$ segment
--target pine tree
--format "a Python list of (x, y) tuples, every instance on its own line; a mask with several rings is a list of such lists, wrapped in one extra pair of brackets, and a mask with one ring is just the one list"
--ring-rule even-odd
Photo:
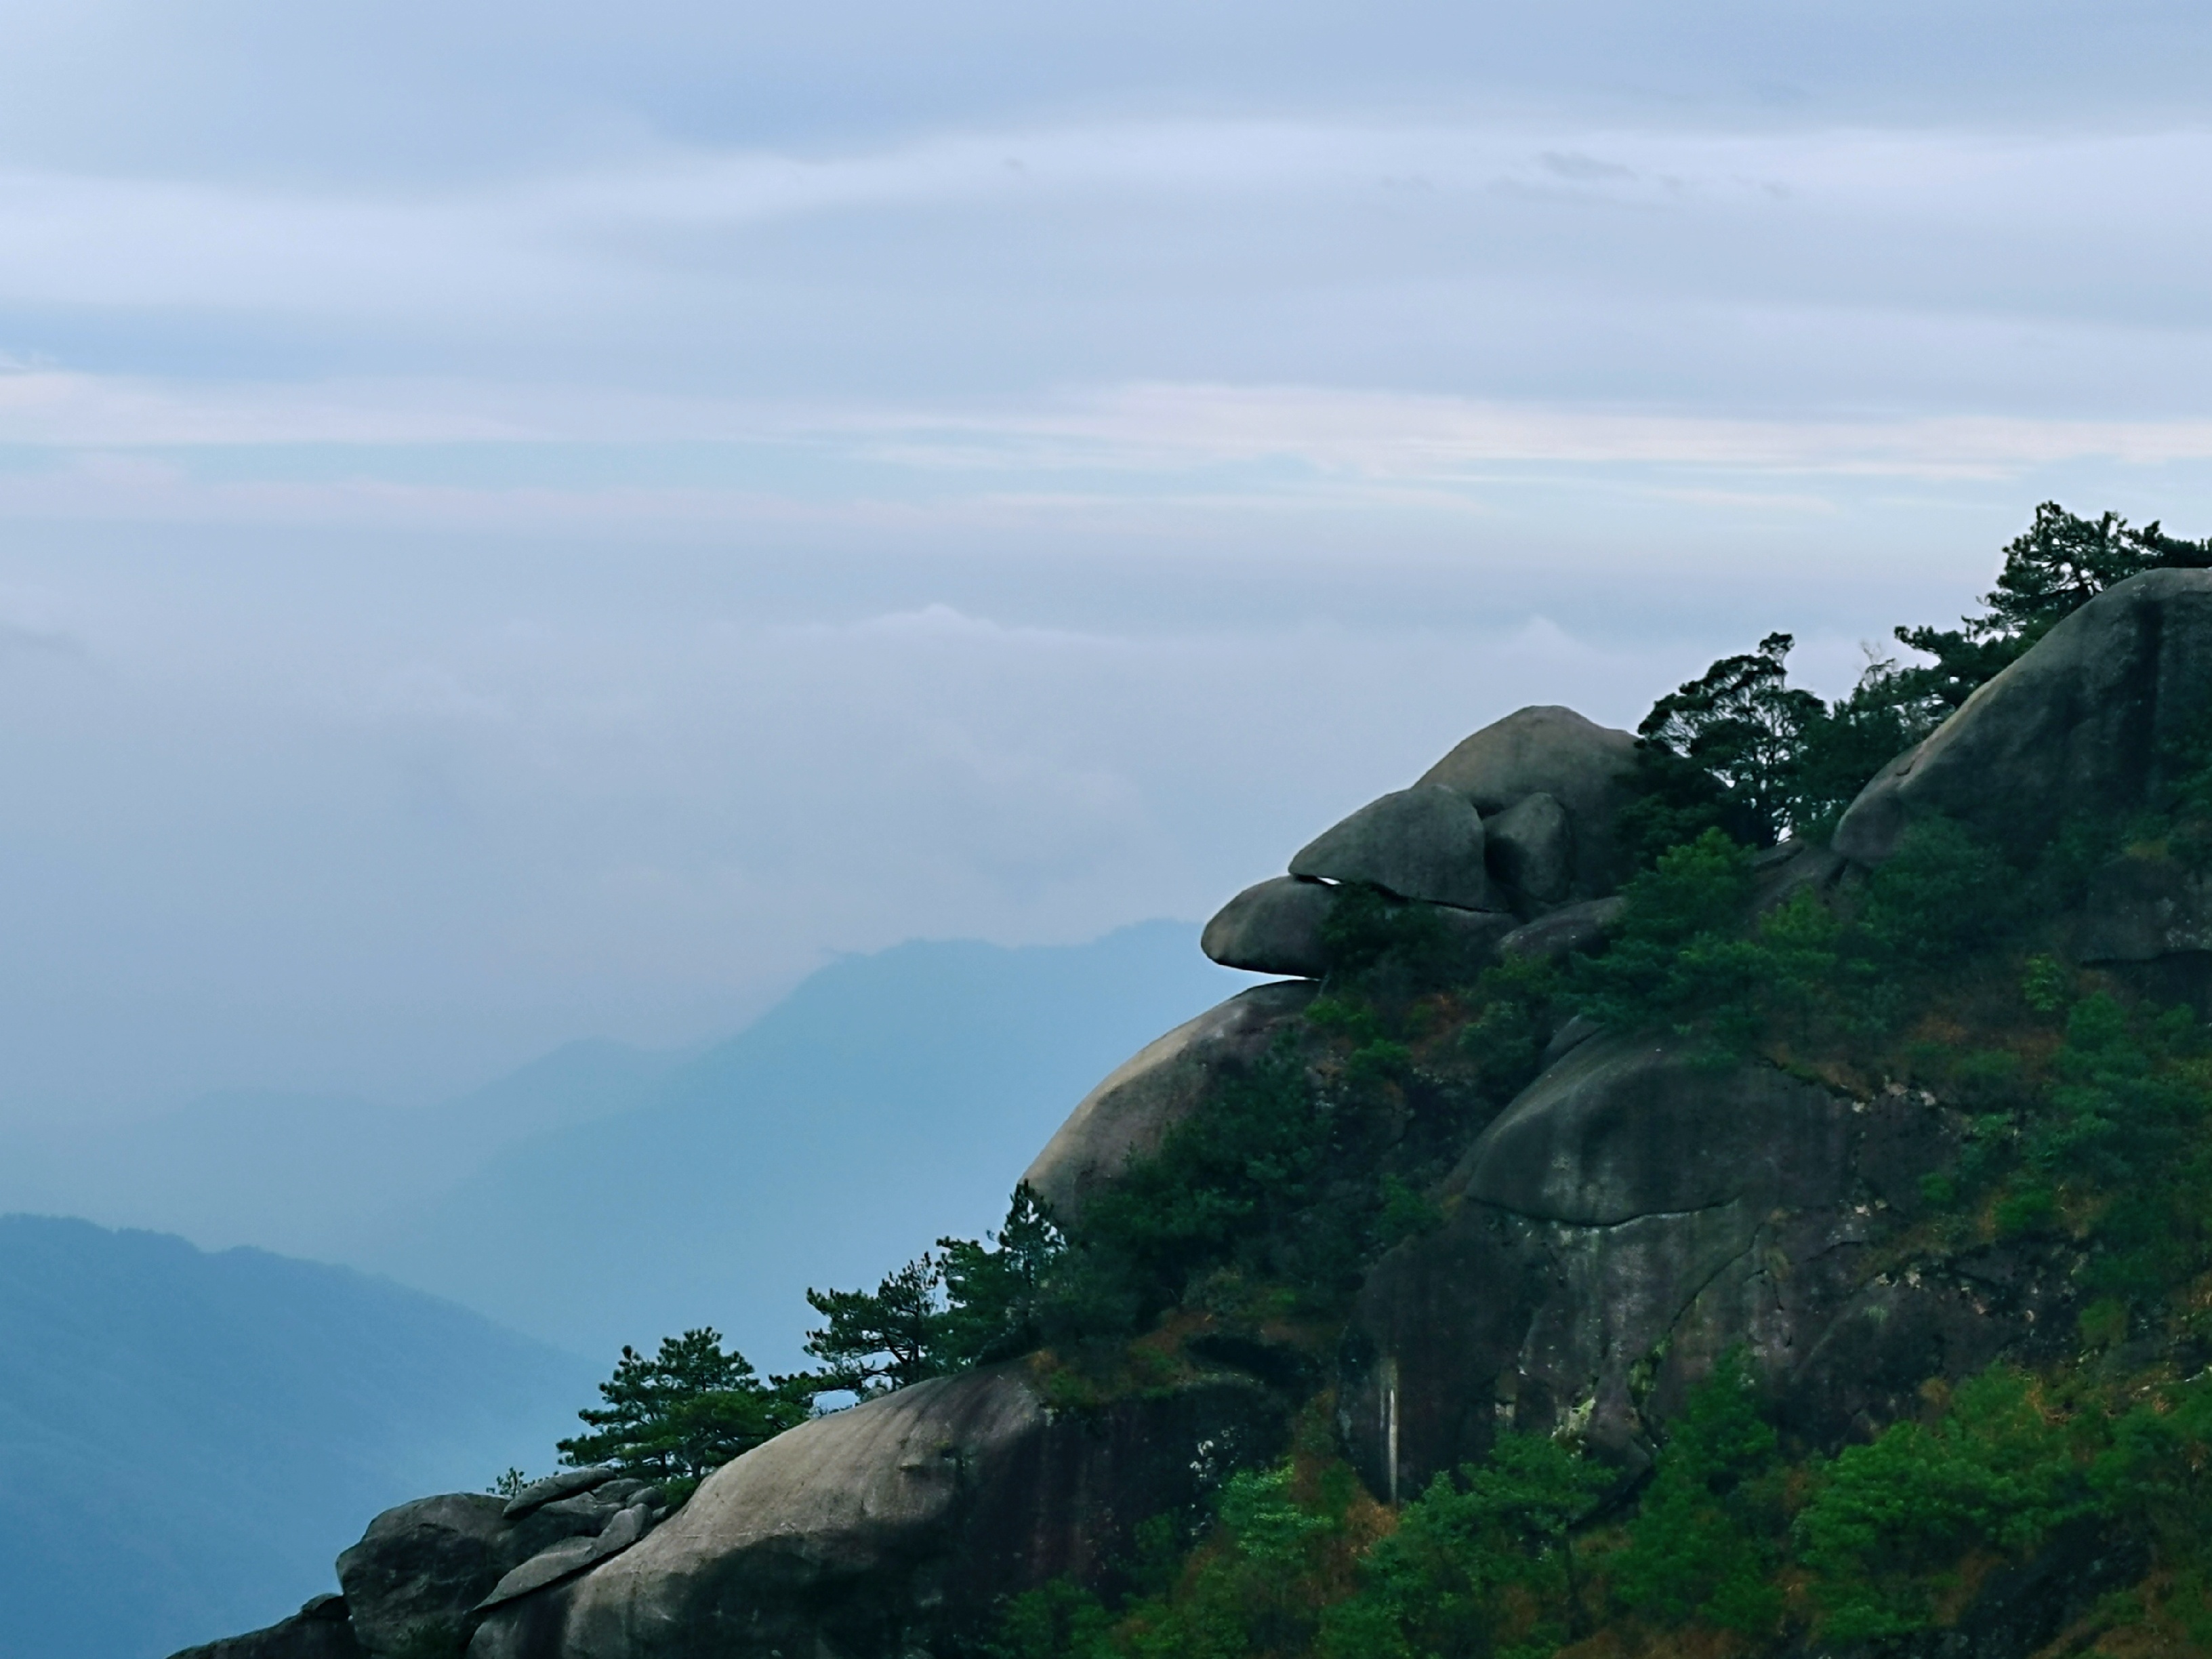
[(771, 1377), (763, 1382), (741, 1352), (722, 1350), (719, 1332), (702, 1327), (663, 1340), (657, 1354), (649, 1357), (625, 1346), (613, 1376), (599, 1387), (606, 1406), (578, 1413), (591, 1431), (558, 1443), (556, 1449), (568, 1464), (609, 1463), (663, 1480), (693, 1481), (807, 1418), (821, 1382), (811, 1377)]

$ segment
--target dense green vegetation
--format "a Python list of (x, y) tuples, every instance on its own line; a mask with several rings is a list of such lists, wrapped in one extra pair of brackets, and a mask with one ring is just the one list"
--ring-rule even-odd
[[(1925, 664), (1874, 663), (1850, 696), (1830, 703), (1786, 682), (1790, 636), (1776, 634), (1661, 700), (1641, 727), (1644, 792), (1621, 821), (1639, 861), (1607, 945), (1558, 967), (1518, 963), (1468, 973), (1426, 909), (1347, 889), (1328, 924), (1334, 971), (1268, 1056), (1220, 1082), (1200, 1112), (1073, 1218), (1054, 1218), (1026, 1188), (984, 1241), (945, 1240), (869, 1291), (813, 1291), (815, 1376), (722, 1384), (782, 1407), (836, 1390), (862, 1396), (975, 1365), (1019, 1358), (1059, 1404), (1079, 1408), (1185, 1377), (1227, 1354), (1292, 1397), (1304, 1426), (1287, 1462), (1231, 1478), (1206, 1515), (1154, 1516), (1109, 1584), (1052, 1583), (1011, 1603), (988, 1650), (997, 1659), (1527, 1658), (1553, 1653), (1755, 1652), (1796, 1641), (1886, 1641), (1956, 1619), (1982, 1583), (2086, 1528), (2131, 1540), (2149, 1568), (2136, 1590), (2106, 1598), (2079, 1639), (2122, 1653), (2212, 1645), (2212, 1045), (2196, 1014), (2066, 963), (2048, 924), (2098, 865), (2122, 852), (2212, 868), (2212, 730), (2174, 749), (2147, 811), (2130, 823), (2081, 821), (2025, 860), (1943, 821), (1919, 824), (1878, 871), (1790, 890), (1791, 860), (1759, 856), (1784, 838), (1816, 844), (1868, 777), (2104, 586), (2154, 564), (2212, 565), (2212, 546), (2045, 506), (2011, 547), (1983, 611), (1954, 629), (1898, 629)], [(1549, 1036), (1577, 1013), (1612, 1029), (1687, 1038), (1723, 1064), (1753, 1055), (1857, 1095), (1908, 1090), (1953, 1113), (1957, 1156), (1928, 1177), (1897, 1263), (2008, 1243), (2061, 1265), (2079, 1320), (2025, 1362), (1923, 1390), (1923, 1409), (1841, 1449), (1796, 1442), (1772, 1421), (1747, 1358), (1729, 1354), (1663, 1427), (1647, 1470), (1602, 1465), (1575, 1442), (1500, 1431), (1491, 1452), (1392, 1510), (1367, 1494), (1338, 1452), (1325, 1379), (1353, 1294), (1380, 1254), (1443, 1220), (1431, 1193), (1474, 1133), (1531, 1079)]]
[(1719, 1368), (1678, 1417), (1641, 1486), (1623, 1494), (1620, 1478), (1563, 1441), (1504, 1432), (1486, 1462), (1441, 1477), (1392, 1515), (1364, 1498), (1341, 1464), (1311, 1451), (1231, 1480), (1197, 1548), (1139, 1565), (1122, 1595), (1109, 1598), (1056, 1582), (1012, 1601), (988, 1650), (994, 1659), (1235, 1659), (1296, 1654), (1329, 1659), (1535, 1659), (1581, 1642), (1588, 1652), (1756, 1651), (1799, 1631), (1838, 1644), (1928, 1630), (2002, 1562), (2022, 1559), (2083, 1523), (2136, 1538), (2158, 1565), (2137, 1589), (2106, 1597), (2083, 1636), (2112, 1638), (2116, 1650), (2196, 1650), (2212, 1637), (2212, 1377), (2120, 1385), (2082, 1365), (2044, 1378), (1999, 1365), (1942, 1394), (1923, 1419), (1903, 1421), (1832, 1459), (1787, 1454), (1737, 1360)]

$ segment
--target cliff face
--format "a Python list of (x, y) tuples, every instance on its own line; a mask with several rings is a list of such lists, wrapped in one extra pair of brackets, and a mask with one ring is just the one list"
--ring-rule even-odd
[[(2122, 584), (2075, 614), (1866, 788), (1826, 848), (1785, 842), (1746, 872), (1743, 940), (1681, 948), (1652, 973), (1708, 972), (1743, 1015), (1720, 1036), (1692, 992), (1665, 1020), (1634, 1023), (1616, 973), (1612, 1002), (1559, 994), (1617, 928), (1649, 947), (1612, 830), (1638, 787), (1633, 742), (1561, 709), (1528, 709), (1469, 738), (1415, 785), (1356, 813), (1232, 902), (1206, 931), (1209, 955), (1292, 981), (1252, 990), (1147, 1048), (1085, 1098), (1030, 1170), (1029, 1181), (1074, 1224), (1265, 1065), (1293, 1066), (1307, 1095), (1361, 1133), (1340, 1134), (1304, 1191), (1385, 1191), (1355, 1267), (1288, 1317), (1255, 1312), (1253, 1256), (1178, 1296), (1144, 1340), (1175, 1361), (1144, 1385), (1058, 1394), (1067, 1356), (1038, 1356), (909, 1389), (801, 1427), (726, 1466), (644, 1540), (465, 1617), (472, 1659), (642, 1659), (714, 1654), (867, 1659), (970, 1651), (1012, 1597), (1052, 1581), (1113, 1585), (1147, 1518), (1199, 1516), (1231, 1473), (1281, 1456), (1346, 1462), (1375, 1503), (1393, 1506), (1489, 1455), (1503, 1434), (1566, 1436), (1603, 1470), (1619, 1516), (1723, 1359), (1742, 1366), (1780, 1443), (1813, 1456), (1863, 1443), (1993, 1364), (2073, 1364), (2087, 1330), (2118, 1320), (2140, 1376), (2180, 1376), (2202, 1363), (2189, 1331), (2107, 1290), (2130, 1238), (2090, 1170), (2132, 1130), (2076, 1103), (2033, 1158), (2002, 1150), (2045, 1132), (1994, 1094), (2041, 1066), (2081, 1094), (2055, 1027), (2001, 1046), (2023, 971), (2109, 1001), (2142, 993), (2204, 1008), (2212, 978), (2212, 913), (2174, 795), (2212, 754), (2212, 573), (2162, 571)], [(2044, 1553), (1985, 1561), (1942, 1615), (1957, 1651), (2027, 1655), (2146, 1563), (2144, 1541), (2079, 1518)], [(1899, 876), (1938, 833), (1995, 850), (1999, 877)], [(1337, 1035), (1366, 1019), (1359, 985), (1399, 1023), (1347, 1059)], [(1737, 1650), (1819, 1643), (1778, 1613)], [(307, 1654), (278, 1628), (256, 1654)]]

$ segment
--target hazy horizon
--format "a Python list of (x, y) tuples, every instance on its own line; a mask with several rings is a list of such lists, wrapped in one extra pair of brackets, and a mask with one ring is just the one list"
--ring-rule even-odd
[(823, 961), (920, 938), (1070, 943), (1149, 915), (1198, 920), (1314, 831), (1518, 704), (1561, 701), (1619, 724), (1717, 654), (1790, 628), (1807, 678), (1832, 693), (1893, 623), (1955, 617), (2042, 498), (2212, 533), (2212, 424), (2193, 392), (2212, 346), (2202, 265), (2212, 15), (2183, 7), (1550, 7), (889, 8), (278, 6), (0, 4), (0, 902), (13, 945), (0, 980), (0, 1124), (130, 1115), (236, 1087), (438, 1101), (583, 1036), (671, 1048), (731, 1031)]

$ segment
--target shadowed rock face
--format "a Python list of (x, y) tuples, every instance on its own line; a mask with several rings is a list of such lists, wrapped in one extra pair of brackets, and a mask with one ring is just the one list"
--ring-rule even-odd
[(1957, 1124), (1920, 1098), (1899, 1093), (1854, 1101), (1759, 1064), (1712, 1068), (1664, 1043), (1601, 1036), (1577, 1045), (1480, 1135), (1450, 1181), (1449, 1224), (1392, 1251), (1370, 1275), (1346, 1344), (1341, 1396), (1345, 1434), (1364, 1476), (1378, 1492), (1411, 1492), (1437, 1472), (1482, 1455), (1501, 1423), (1540, 1431), (1577, 1421), (1595, 1448), (1633, 1468), (1649, 1460), (1650, 1432), (1730, 1346), (1746, 1344), (1786, 1424), (1830, 1444), (1896, 1416), (1928, 1375), (1963, 1376), (2041, 1328), (2063, 1327), (2063, 1278), (2003, 1252), (1983, 1252), (1898, 1282), (1864, 1279), (1869, 1254), (1919, 1211), (1918, 1176), (1944, 1164), (1956, 1146)]
[(1613, 830), (1614, 816), (1632, 796), (1637, 740), (1627, 732), (1601, 726), (1571, 709), (1551, 705), (1521, 709), (1466, 738), (1419, 779), (1419, 784), (1445, 788), (1466, 798), (1487, 821), (1538, 793), (1551, 796), (1572, 822), (1574, 843), (1573, 886), (1577, 896), (1596, 896), (1611, 891), (1626, 875)]
[(1836, 850), (1863, 864), (1878, 864), (1890, 856), (1911, 823), (1944, 814), (2022, 854), (2040, 848), (2075, 813), (2119, 817), (2140, 805), (2171, 744), (2201, 732), (2212, 703), (2212, 571), (2160, 568), (2120, 582), (2062, 621), (2031, 650), (1983, 687), (1926, 740), (1883, 769), (1846, 811), (1833, 837)]
[(1064, 1218), (1077, 1213), (1086, 1194), (1119, 1173), (1131, 1158), (1155, 1151), (1168, 1131), (1197, 1109), (1224, 1067), (1245, 1066), (1264, 1055), (1275, 1037), (1313, 999), (1318, 988), (1309, 981), (1256, 986), (1176, 1028), (1125, 1062), (1085, 1097), (1026, 1170), (1023, 1178)]
[(1575, 836), (1572, 820), (1565, 808), (1552, 795), (1540, 792), (1527, 796), (1486, 823), (1487, 861), (1500, 880), (1528, 906), (1549, 906), (1570, 897), (1575, 876)]
[(633, 1549), (582, 1578), (491, 1612), (469, 1648), (471, 1659), (763, 1659), (773, 1655), (841, 1659), (938, 1650), (950, 1633), (978, 1626), (1000, 1597), (1066, 1573), (1095, 1579), (1127, 1545), (1134, 1522), (1158, 1512), (1194, 1509), (1236, 1467), (1273, 1455), (1287, 1438), (1281, 1407), (1254, 1384), (1229, 1379), (1086, 1413), (1051, 1411), (1018, 1371), (1002, 1369), (916, 1385), (793, 1430), (717, 1472), (674, 1518)]
[[(1864, 866), (1892, 856), (1913, 823), (1940, 816), (1954, 819), (2023, 859), (2030, 859), (2071, 820), (2086, 816), (2113, 825), (2142, 809), (2166, 772), (2212, 732), (2212, 570), (2157, 569), (2120, 582), (2064, 619), (2025, 655), (1977, 691), (1936, 732), (1881, 770), (1844, 814), (1833, 837), (1836, 852)], [(2110, 968), (2146, 995), (2192, 1003), (2200, 1015), (2212, 1014), (2212, 892), (2204, 877), (2154, 848), (2129, 848), (2096, 872), (2069, 927), (2074, 959)]]
[(362, 1659), (362, 1650), (355, 1640), (343, 1599), (334, 1595), (323, 1595), (313, 1599), (295, 1615), (268, 1628), (183, 1650), (172, 1659)]
[(602, 1520), (574, 1499), (546, 1504), (516, 1522), (507, 1519), (505, 1499), (483, 1494), (447, 1494), (401, 1505), (376, 1516), (360, 1541), (339, 1556), (337, 1568), (356, 1640), (372, 1656), (402, 1654), (431, 1631), (450, 1632), (456, 1641), (464, 1634), (468, 1612), (501, 1578), (535, 1554), (570, 1536), (596, 1533)]

